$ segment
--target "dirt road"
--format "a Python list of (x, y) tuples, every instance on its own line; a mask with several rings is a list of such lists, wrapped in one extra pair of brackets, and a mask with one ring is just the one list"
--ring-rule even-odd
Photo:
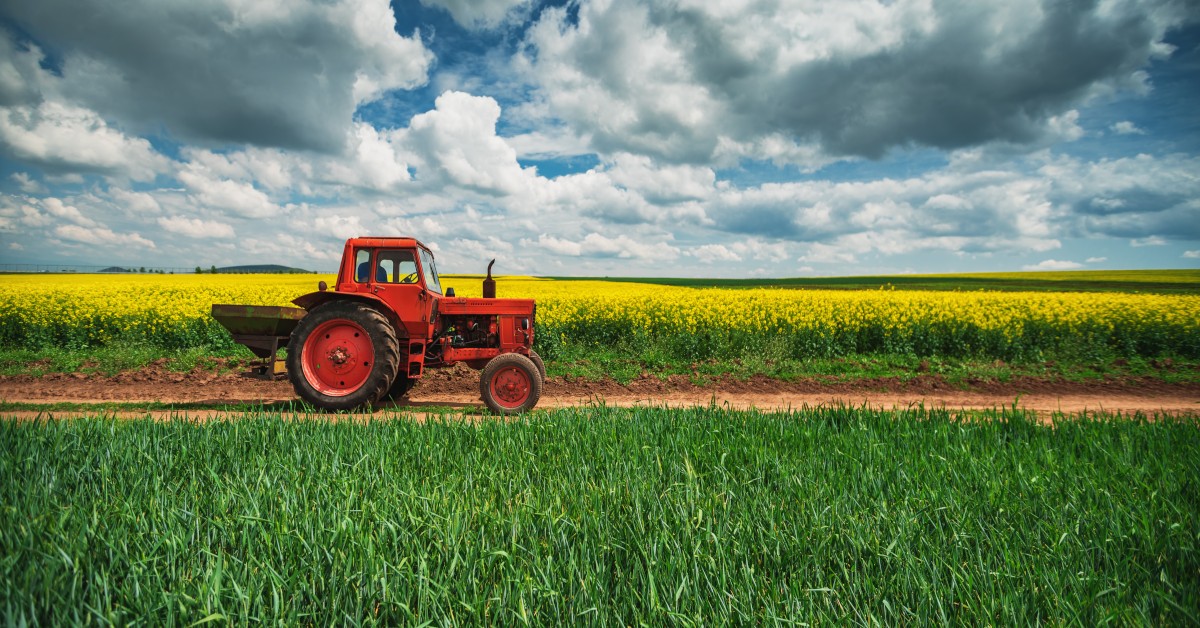
[[(662, 379), (645, 375), (625, 385), (612, 381), (584, 381), (558, 377), (547, 380), (539, 408), (582, 405), (601, 401), (609, 405), (666, 405), (681, 407), (714, 403), (740, 409), (753, 407), (768, 410), (847, 404), (889, 409), (920, 405), (953, 409), (988, 409), (1013, 405), (1045, 415), (1057, 412), (1107, 411), (1112, 412), (1181, 415), (1200, 415), (1200, 384), (1168, 384), (1157, 380), (1133, 378), (1082, 383), (1028, 378), (1007, 382), (976, 382), (967, 389), (952, 385), (936, 375), (923, 375), (907, 381), (894, 379), (862, 380), (850, 383), (810, 380), (787, 382), (760, 377), (743, 380), (726, 378), (699, 386), (683, 375)], [(108, 402), (201, 404), (216, 407), (232, 404), (288, 401), (296, 398), (288, 381), (263, 381), (239, 372), (195, 371), (183, 374), (156, 365), (112, 376), (72, 374), (0, 377), (0, 401), (42, 404), (69, 402), (92, 404)], [(405, 400), (382, 408), (424, 411), (439, 407), (473, 411), (482, 407), (478, 391), (478, 374), (462, 365), (453, 369), (430, 371)]]

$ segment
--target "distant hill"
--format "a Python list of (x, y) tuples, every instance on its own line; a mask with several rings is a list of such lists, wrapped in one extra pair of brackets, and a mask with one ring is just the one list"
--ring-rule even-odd
[(259, 274), (312, 274), (314, 271), (272, 264), (267, 265), (244, 265), (224, 267), (217, 268), (216, 273), (235, 274), (248, 274), (252, 273)]
[(126, 273), (133, 272), (129, 269), (123, 268), (121, 267), (111, 266), (100, 270), (97, 272), (104, 273)]

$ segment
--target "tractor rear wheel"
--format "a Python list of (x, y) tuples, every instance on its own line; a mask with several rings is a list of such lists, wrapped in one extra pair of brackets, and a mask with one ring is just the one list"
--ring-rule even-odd
[(313, 309), (300, 322), (290, 338), (287, 355), (287, 366), (289, 377), (297, 394), (313, 405), (326, 410), (347, 410), (378, 401), (390, 388), (398, 373), (399, 351), (395, 329), (380, 312), (364, 304), (350, 301), (334, 301)]
[(504, 353), (492, 359), (482, 371), (480, 383), (481, 398), (493, 412), (506, 415), (524, 412), (533, 408), (540, 398), (542, 387), (542, 378), (534, 362), (525, 356), (517, 353)]

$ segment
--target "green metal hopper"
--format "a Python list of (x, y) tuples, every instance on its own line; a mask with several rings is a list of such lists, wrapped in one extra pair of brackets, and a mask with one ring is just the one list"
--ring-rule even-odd
[(305, 309), (290, 307), (223, 304), (214, 304), (211, 311), (212, 317), (230, 332), (234, 341), (245, 346), (263, 361), (256, 368), (259, 374), (268, 379), (287, 372), (284, 364), (277, 356), (279, 348), (286, 345), (292, 332), (307, 313)]

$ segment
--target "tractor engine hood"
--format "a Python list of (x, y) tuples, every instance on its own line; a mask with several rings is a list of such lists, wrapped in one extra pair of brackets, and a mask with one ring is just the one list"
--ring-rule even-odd
[(444, 297), (439, 300), (439, 314), (444, 315), (499, 315), (532, 316), (535, 310), (535, 300), (531, 299)]

